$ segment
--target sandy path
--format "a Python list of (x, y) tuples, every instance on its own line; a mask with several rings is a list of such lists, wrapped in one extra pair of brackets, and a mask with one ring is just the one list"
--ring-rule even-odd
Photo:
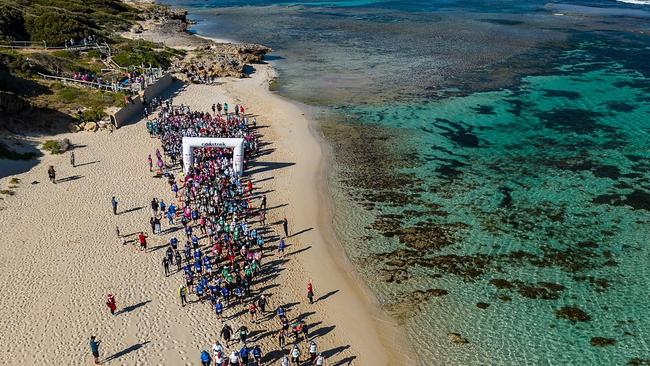
[[(0, 340), (7, 348), (0, 356), (0, 364), (25, 365), (58, 363), (67, 365), (90, 364), (88, 337), (94, 333), (102, 342), (101, 357), (115, 356), (108, 364), (141, 365), (169, 365), (198, 364), (199, 349), (209, 349), (221, 327), (208, 304), (195, 304), (181, 309), (175, 291), (181, 280), (180, 273), (165, 279), (160, 263), (164, 250), (142, 253), (132, 245), (122, 246), (115, 237), (115, 224), (126, 234), (149, 230), (149, 201), (155, 196), (168, 200), (171, 196), (164, 181), (152, 178), (146, 167), (146, 155), (157, 147), (157, 140), (149, 138), (142, 121), (110, 133), (62, 135), (76, 144), (77, 168), (70, 167), (67, 156), (45, 156), (35, 168), (16, 177), (21, 179), (15, 195), (1, 201), (0, 285), (3, 290), (0, 300)], [(389, 332), (377, 329), (374, 311), (339, 260), (327, 246), (331, 233), (319, 229), (326, 218), (318, 206), (325, 202), (316, 187), (321, 175), (321, 149), (307, 128), (308, 124), (298, 108), (262, 88), (271, 70), (262, 66), (252, 79), (230, 81), (220, 86), (190, 86), (174, 97), (174, 104), (187, 103), (194, 109), (207, 111), (212, 103), (225, 100), (233, 105), (240, 101), (254, 114), (259, 113), (258, 124), (269, 126), (261, 129), (270, 150), (251, 170), (255, 171), (256, 189), (267, 191), (270, 223), (287, 215), (292, 233), (311, 228), (289, 240), (288, 263), (280, 265), (278, 276), (262, 284), (271, 297), (270, 305), (291, 304), (289, 318), (303, 316), (316, 334), (320, 350), (330, 354), (332, 364), (382, 365), (389, 362), (383, 342)], [(252, 326), (244, 317), (229, 322), (236, 329), (243, 322), (254, 332), (265, 352), (275, 348), (275, 336), (266, 330), (278, 329), (275, 320)], [(102, 301), (108, 292), (115, 294), (119, 309), (128, 307), (128, 311), (112, 317)], [(330, 295), (310, 307), (304, 297), (306, 282), (312, 278), (317, 296)], [(46, 180), (47, 165), (56, 165), (59, 179), (69, 178), (55, 186)], [(109, 198), (115, 194), (120, 202), (119, 211), (129, 211), (116, 216), (111, 213)], [(169, 236), (150, 237), (150, 247), (163, 245)], [(3, 189), (11, 177), (0, 180)]]

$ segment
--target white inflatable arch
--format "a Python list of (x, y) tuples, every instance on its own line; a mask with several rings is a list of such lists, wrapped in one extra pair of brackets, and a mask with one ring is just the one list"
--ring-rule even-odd
[(244, 138), (222, 138), (200, 137), (182, 137), (183, 161), (183, 165), (184, 173), (187, 173), (189, 168), (194, 162), (193, 148), (199, 147), (233, 148), (233, 169), (238, 175), (242, 175), (243, 171), (244, 149)]

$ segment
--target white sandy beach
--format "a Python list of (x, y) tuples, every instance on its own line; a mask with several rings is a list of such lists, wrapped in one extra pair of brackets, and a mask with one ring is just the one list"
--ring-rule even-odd
[[(149, 230), (150, 200), (155, 196), (169, 202), (172, 197), (164, 180), (153, 178), (146, 165), (146, 156), (158, 148), (158, 140), (148, 137), (144, 121), (122, 127), (114, 132), (63, 134), (55, 138), (68, 138), (76, 145), (75, 152), (79, 166), (71, 168), (67, 155), (45, 155), (37, 166), (25, 173), (0, 180), (3, 190), (11, 177), (20, 178), (15, 196), (3, 196), (0, 205), (1, 234), (0, 263), (2, 294), (0, 302), (0, 341), (7, 347), (0, 357), (0, 364), (15, 365), (57, 364), (68, 365), (93, 364), (87, 343), (89, 336), (96, 335), (101, 342), (101, 359), (108, 357), (107, 365), (198, 365), (200, 350), (209, 348), (217, 340), (221, 325), (208, 304), (195, 304), (181, 308), (176, 291), (182, 279), (179, 273), (165, 278), (160, 262), (164, 251), (141, 252), (132, 244), (123, 247), (116, 238), (115, 225), (124, 235)], [(270, 297), (270, 309), (282, 304), (298, 303), (290, 307), (289, 318), (305, 315), (321, 351), (332, 355), (328, 364), (381, 365), (405, 364), (394, 351), (400, 347), (402, 337), (394, 325), (382, 316), (353, 275), (333, 236), (324, 176), (324, 153), (300, 108), (268, 91), (268, 83), (274, 72), (268, 65), (256, 65), (257, 71), (248, 79), (229, 79), (216, 86), (189, 85), (174, 96), (174, 104), (186, 104), (197, 110), (207, 111), (214, 102), (242, 103), (249, 113), (256, 116), (270, 153), (260, 158), (249, 170), (253, 172), (256, 189), (267, 192), (270, 223), (287, 216), (291, 233), (300, 233), (288, 240), (289, 262), (282, 265), (277, 277), (260, 285)], [(279, 327), (274, 319), (255, 325), (240, 317), (229, 322), (235, 330), (244, 321), (265, 353), (276, 348), (275, 330)], [(305, 288), (309, 278), (313, 281), (317, 298), (326, 297), (310, 306), (305, 299)], [(113, 318), (104, 303), (107, 292), (115, 295), (120, 313)], [(150, 248), (162, 248), (172, 235), (156, 236), (149, 234)], [(45, 171), (50, 164), (55, 166), (60, 184), (50, 184)], [(120, 215), (112, 215), (109, 201), (114, 194), (118, 198)]]

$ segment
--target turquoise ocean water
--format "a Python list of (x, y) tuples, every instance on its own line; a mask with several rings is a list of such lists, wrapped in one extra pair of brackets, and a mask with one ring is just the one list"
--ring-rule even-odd
[[(353, 263), (386, 310), (404, 325), (421, 364), (502, 365), (601, 365), (650, 364), (650, 225), (650, 7), (613, 1), (542, 2), (538, 1), (293, 1), (173, 1), (186, 8), (198, 22), (193, 30), (204, 35), (267, 44), (275, 49), (270, 59), (280, 71), (280, 93), (317, 107), (324, 137), (333, 145), (335, 162), (331, 181), (337, 234)], [(469, 343), (453, 344), (447, 333), (459, 333)]]

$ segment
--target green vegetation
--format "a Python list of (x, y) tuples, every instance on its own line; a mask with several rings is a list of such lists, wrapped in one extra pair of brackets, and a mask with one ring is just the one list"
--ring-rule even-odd
[(60, 154), (66, 151), (70, 148), (70, 142), (67, 138), (62, 140), (46, 140), (42, 145), (42, 149), (47, 151), (51, 153), (52, 154)]
[(156, 67), (161, 67), (166, 68), (170, 66), (173, 57), (182, 55), (184, 52), (168, 48), (162, 48), (154, 43), (142, 40), (132, 40), (134, 41), (125, 42), (118, 44), (114, 49), (114, 53), (113, 60), (119, 65), (123, 67), (133, 66)]
[(3, 189), (5, 190), (0, 190), (0, 194), (8, 195), (12, 196), (15, 195), (15, 192), (11, 190)]
[[(27, 41), (39, 45), (44, 41), (50, 46), (62, 46), (71, 39), (78, 41), (90, 35), (109, 44), (113, 61), (123, 67), (141, 66), (169, 67), (174, 57), (182, 56), (185, 52), (167, 48), (162, 45), (141, 40), (130, 40), (118, 36), (117, 32), (129, 29), (136, 21), (141, 19), (142, 7), (136, 8), (119, 0), (0, 0), (0, 42), (15, 41)], [(68, 75), (79, 73), (109, 81), (116, 81), (125, 76), (123, 71), (101, 71), (107, 67), (101, 60), (105, 56), (98, 49), (82, 50), (48, 50), (36, 47), (25, 49), (0, 49), (0, 95), (10, 95), (24, 104), (17, 111), (35, 111), (46, 118), (34, 119), (25, 118), (15, 119), (12, 123), (37, 125), (42, 119), (45, 126), (72, 122), (81, 109), (84, 121), (98, 121), (106, 116), (105, 109), (109, 107), (121, 107), (125, 105), (125, 94), (66, 85), (49, 79), (45, 80), (38, 74), (53, 75)], [(33, 157), (34, 156), (14, 153), (0, 146), (0, 158), (9, 156), (16, 159)]]
[(13, 185), (15, 185), (19, 183), (20, 183), (20, 179), (16, 177), (14, 177), (10, 179), (9, 183)]
[(94, 108), (90, 108), (92, 109), (84, 110), (83, 115), (84, 121), (89, 122), (96, 122), (107, 116), (107, 114), (102, 110), (104, 109)]
[(62, 45), (67, 39), (78, 39), (92, 35), (98, 35), (109, 36), (111, 31), (126, 30), (138, 17), (137, 10), (117, 0), (0, 0), (0, 33), (5, 40), (29, 40), (37, 42), (45, 41), (53, 45)]

